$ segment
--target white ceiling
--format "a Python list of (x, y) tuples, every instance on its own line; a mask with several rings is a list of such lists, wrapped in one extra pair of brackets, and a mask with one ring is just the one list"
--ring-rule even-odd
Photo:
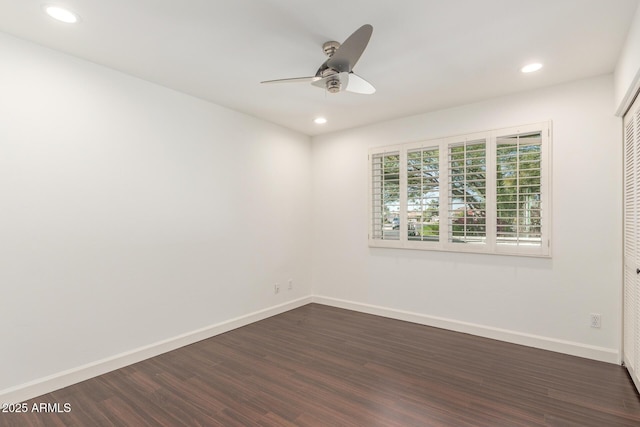
[[(0, 0), (0, 30), (5, 32), (213, 102), (312, 135), (329, 132), (453, 106), (507, 94), (612, 72), (639, 0), (325, 0), (321, 1), (281, 0)], [(375, 28), (369, 45), (354, 70), (377, 88), (375, 95), (344, 93), (332, 95), (308, 84), (260, 85), (262, 80), (313, 75), (325, 58), (320, 46), (327, 40), (342, 41), (365, 22)], [(77, 25), (57, 23), (41, 12), (44, 3), (69, 7), (82, 17)], [(526, 76), (518, 68), (534, 60), (546, 64), (542, 71)], [(318, 115), (325, 115), (330, 122), (320, 127), (311, 121)]]

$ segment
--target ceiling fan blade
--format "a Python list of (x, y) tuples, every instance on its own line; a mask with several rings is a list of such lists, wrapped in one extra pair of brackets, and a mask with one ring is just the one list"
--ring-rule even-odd
[(348, 83), (345, 90), (349, 92), (357, 93), (362, 94), (372, 94), (376, 92), (376, 88), (367, 81), (361, 77), (351, 72), (349, 75)]
[(372, 34), (373, 28), (370, 24), (365, 24), (354, 32), (352, 35), (347, 38), (326, 63), (327, 67), (334, 69), (339, 72), (351, 72), (353, 68), (361, 56), (367, 46)]
[(308, 83), (316, 81), (320, 79), (321, 78), (316, 76), (312, 76), (310, 77), (305, 77), (291, 78), (281, 79), (262, 81), (261, 83), (265, 84), (278, 83), (291, 83), (304, 82)]

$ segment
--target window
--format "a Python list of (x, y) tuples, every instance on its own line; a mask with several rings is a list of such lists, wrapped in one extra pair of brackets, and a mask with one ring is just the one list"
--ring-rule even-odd
[(497, 138), (496, 159), (496, 182), (497, 244), (502, 245), (529, 246), (540, 246), (542, 242), (541, 217), (541, 149), (542, 139), (540, 133), (535, 132), (530, 134), (505, 136)]
[(448, 168), (449, 182), (448, 201), (448, 241), (457, 244), (461, 243), (465, 244), (486, 243), (487, 232), (486, 227), (486, 202), (487, 176), (486, 163), (487, 145), (484, 139), (448, 144)]
[(439, 147), (430, 147), (411, 150), (407, 152), (407, 233), (408, 239), (420, 241), (438, 241), (439, 227), (438, 221), (439, 215)]
[(550, 122), (536, 124), (435, 140), (370, 149), (370, 222), (369, 246), (536, 256), (550, 256)]
[(372, 175), (373, 198), (372, 203), (372, 234), (374, 239), (379, 240), (399, 240), (399, 225), (400, 203), (400, 175), (399, 152), (373, 154)]

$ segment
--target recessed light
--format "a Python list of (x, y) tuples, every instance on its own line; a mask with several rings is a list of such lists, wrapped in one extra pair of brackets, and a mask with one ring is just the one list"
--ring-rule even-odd
[(77, 23), (79, 19), (78, 15), (71, 11), (67, 9), (57, 6), (49, 5), (45, 5), (44, 10), (49, 16), (61, 22), (68, 23)]
[(323, 124), (327, 123), (327, 119), (323, 117), (318, 117), (314, 119), (314, 123), (319, 124)]
[(543, 64), (539, 63), (531, 63), (521, 68), (521, 72), (524, 73), (531, 73), (540, 70), (543, 66)]

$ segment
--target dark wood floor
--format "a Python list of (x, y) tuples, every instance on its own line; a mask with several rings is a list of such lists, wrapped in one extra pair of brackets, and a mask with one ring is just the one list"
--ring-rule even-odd
[(0, 414), (0, 425), (7, 426), (398, 426), (593, 426), (601, 427), (640, 426), (640, 398), (624, 369), (618, 366), (320, 305), (312, 304), (63, 389), (26, 402), (30, 409), (34, 403), (70, 405), (71, 413)]

